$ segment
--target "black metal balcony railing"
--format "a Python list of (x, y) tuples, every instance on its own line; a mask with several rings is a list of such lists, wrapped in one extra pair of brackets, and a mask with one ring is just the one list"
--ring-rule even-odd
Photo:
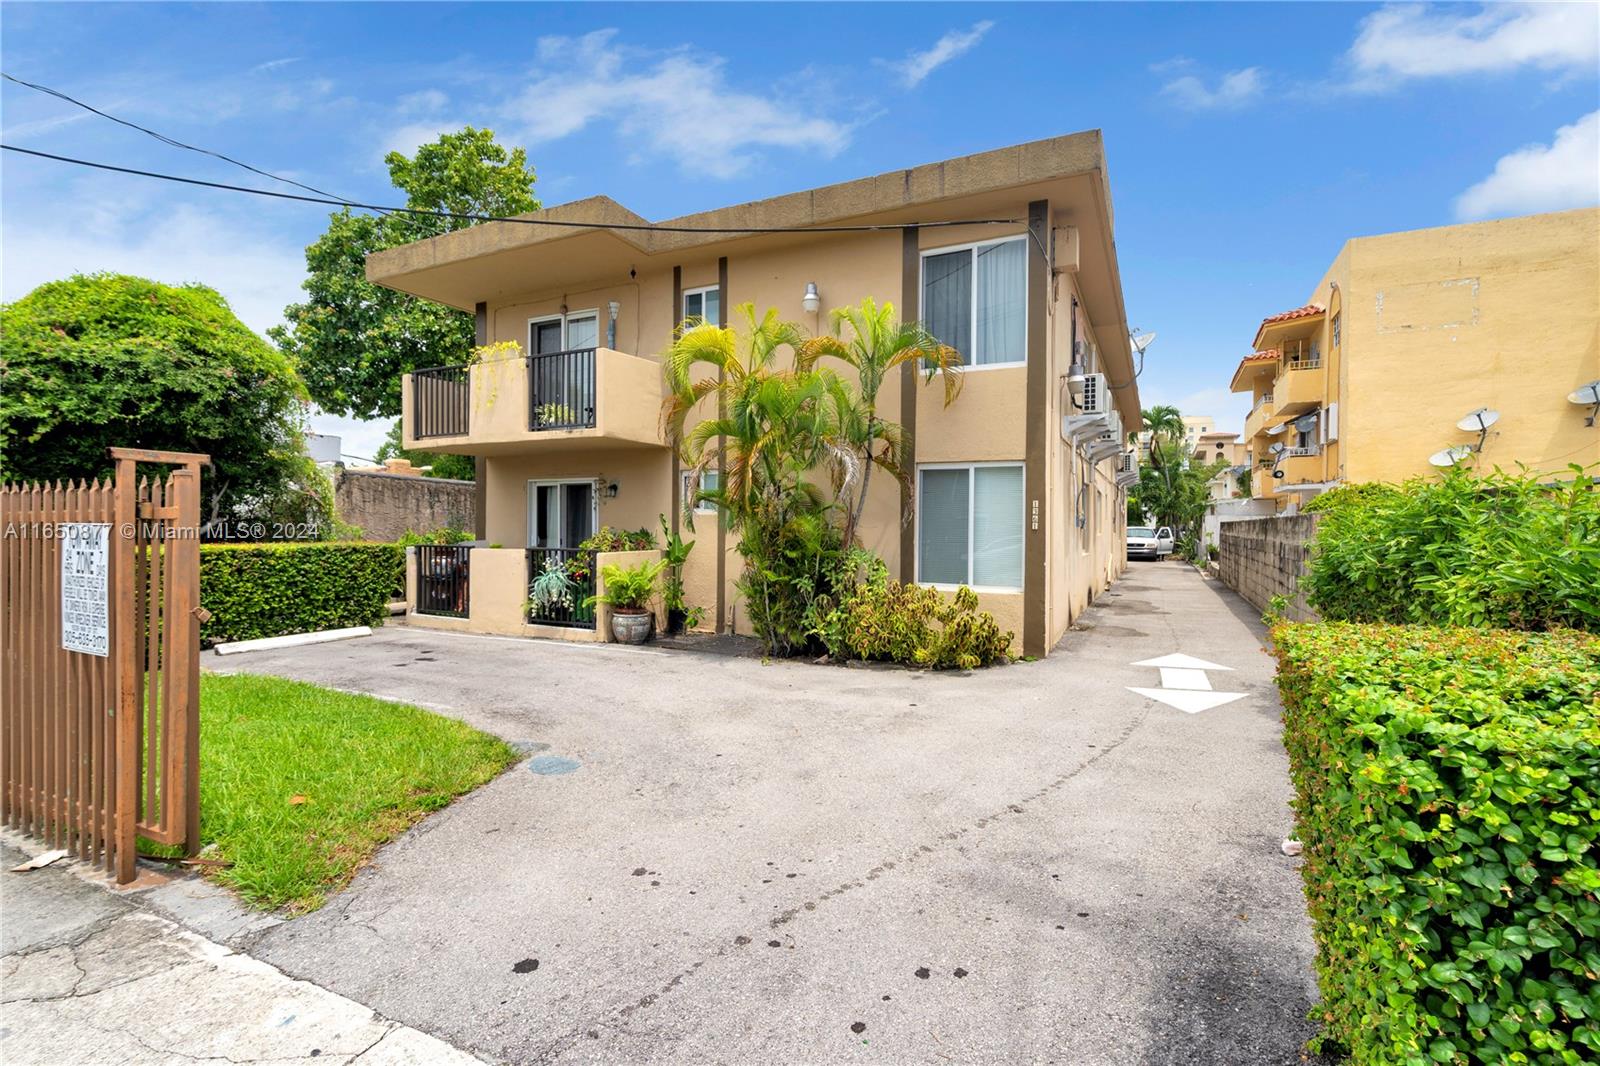
[(528, 548), (527, 553), (528, 623), (594, 630), (596, 623), (596, 608), (585, 603), (596, 591), (596, 552), (589, 550), (558, 548)]
[(450, 366), (417, 370), (412, 373), (413, 405), (412, 436), (417, 439), (465, 435), (469, 432), (470, 416), (469, 368), (465, 366)]
[(596, 424), (596, 348), (588, 348), (527, 356), (529, 388), (529, 428), (533, 431), (560, 429), (593, 428)]
[(416, 609), (419, 613), (467, 618), (469, 611), (469, 582), (470, 546), (456, 545), (422, 545), (417, 547), (417, 598)]

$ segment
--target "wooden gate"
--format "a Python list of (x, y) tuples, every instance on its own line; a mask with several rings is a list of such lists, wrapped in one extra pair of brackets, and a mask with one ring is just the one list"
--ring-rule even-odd
[[(0, 487), (0, 772), (3, 776), (0, 808), (5, 824), (114, 872), (119, 884), (134, 879), (137, 838), (199, 850), (199, 555), (200, 467), (207, 455), (111, 448), (116, 467), (114, 481)], [(138, 477), (139, 462), (172, 467), (169, 476)]]

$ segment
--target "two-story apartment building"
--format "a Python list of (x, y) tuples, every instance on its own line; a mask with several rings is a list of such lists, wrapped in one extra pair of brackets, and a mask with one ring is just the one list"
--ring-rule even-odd
[[(659, 421), (665, 390), (659, 358), (686, 319), (730, 325), (730, 309), (746, 301), (818, 333), (829, 328), (827, 310), (873, 297), (920, 321), (964, 356), (963, 388), (952, 406), (909, 365), (879, 392), (878, 407), (911, 431), (917, 473), (914, 501), (887, 477), (873, 480), (858, 536), (899, 578), (947, 589), (970, 585), (1027, 654), (1044, 655), (1078, 614), (1124, 567), (1125, 489), (1134, 477), (1122, 427), (1138, 425), (1139, 409), (1112, 227), (1111, 200), (1101, 136), (1093, 130), (652, 224), (601, 196), (375, 253), (366, 267), (372, 282), (475, 313), (480, 344), (515, 342), (516, 356), (414, 373), (404, 379), (404, 447), (476, 456), (483, 546), (472, 555), (471, 593), (448, 604), (472, 628), (551, 635), (552, 618), (486, 619), (477, 608), (485, 579), (523, 589), (542, 552), (572, 550), (597, 527), (652, 528), (663, 514), (677, 527), (692, 491)], [(716, 631), (749, 631), (734, 583), (742, 565), (734, 534), (706, 511), (693, 516), (695, 546), (684, 573), (687, 596)], [(1075, 354), (1087, 383), (1082, 402), (1068, 385)]]
[(1569, 398), (1600, 378), (1600, 210), (1585, 209), (1350, 239), (1300, 307), (1264, 318), (1230, 385), (1253, 398), (1243, 435), (1254, 471), (1253, 497), (1272, 500), (1278, 509), (1298, 504), (1336, 484), (1403, 480), (1448, 464), (1513, 470), (1518, 464), (1560, 478), (1569, 463), (1600, 463), (1600, 429), (1592, 423), (1592, 406)]

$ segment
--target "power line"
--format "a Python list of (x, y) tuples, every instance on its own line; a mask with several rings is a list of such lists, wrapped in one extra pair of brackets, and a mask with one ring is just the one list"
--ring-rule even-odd
[(0, 143), (0, 149), (21, 154), (99, 170), (258, 196), (361, 210), (396, 213), (471, 222), (496, 222), (562, 228), (677, 233), (730, 233), (753, 234), (871, 232), (899, 231), (909, 227), (933, 228), (970, 225), (1020, 225), (1022, 220), (1011, 218), (966, 219), (880, 224), (822, 226), (741, 226), (711, 227), (599, 222), (497, 216), (368, 204), (327, 195), (311, 196), (235, 185), (96, 162)]
[(104, 111), (53, 88), (21, 79), (1, 71), (0, 76), (6, 80), (62, 100), (108, 120), (143, 133), (167, 145), (215, 158), (267, 178), (292, 185), (310, 192), (336, 198), (335, 194), (259, 168), (216, 151), (184, 143), (169, 136)]

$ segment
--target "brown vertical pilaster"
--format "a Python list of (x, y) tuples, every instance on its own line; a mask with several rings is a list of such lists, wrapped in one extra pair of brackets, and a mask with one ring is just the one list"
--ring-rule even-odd
[[(679, 533), (683, 503), (681, 496), (682, 474), (679, 440), (675, 438), (666, 442), (671, 450), (671, 484), (670, 488), (671, 516), (670, 523), (673, 533)], [(682, 265), (674, 265), (673, 272), (671, 321), (674, 339), (682, 316)]]
[[(717, 528), (717, 549), (716, 562), (717, 598), (716, 603), (717, 631), (722, 633), (728, 626), (726, 583), (726, 567), (727, 533), (725, 517), (719, 513)], [(728, 258), (724, 256), (718, 262), (719, 308), (718, 327), (727, 328), (729, 304), (728, 279)], [(726, 442), (719, 439), (718, 452), (718, 474), (720, 487), (726, 461)], [(718, 418), (726, 416), (725, 403), (719, 390)], [(719, 381), (724, 376), (719, 369)]]
[[(902, 363), (900, 421), (910, 445), (910, 461), (913, 473), (912, 488), (901, 487), (901, 514), (899, 580), (909, 583), (915, 579), (916, 525), (910, 519), (916, 503), (914, 496), (917, 443), (916, 434), (919, 368), (912, 363)], [(918, 227), (909, 226), (902, 229), (902, 287), (899, 315), (902, 322), (920, 319), (920, 249)]]
[[(480, 456), (474, 456), (474, 539), (482, 541), (487, 540), (486, 527), (487, 476), (485, 460)], [(480, 301), (475, 304), (475, 344), (480, 347), (487, 345), (489, 341), (488, 308), (486, 302)]]
[(1048, 652), (1046, 614), (1048, 587), (1047, 565), (1048, 545), (1047, 473), (1049, 373), (1047, 361), (1048, 302), (1051, 264), (1045, 252), (1051, 239), (1048, 200), (1037, 200), (1028, 204), (1029, 247), (1029, 268), (1027, 274), (1027, 392), (1026, 400), (1024, 525), (1025, 560), (1023, 600), (1023, 650), (1026, 655), (1042, 657)]

